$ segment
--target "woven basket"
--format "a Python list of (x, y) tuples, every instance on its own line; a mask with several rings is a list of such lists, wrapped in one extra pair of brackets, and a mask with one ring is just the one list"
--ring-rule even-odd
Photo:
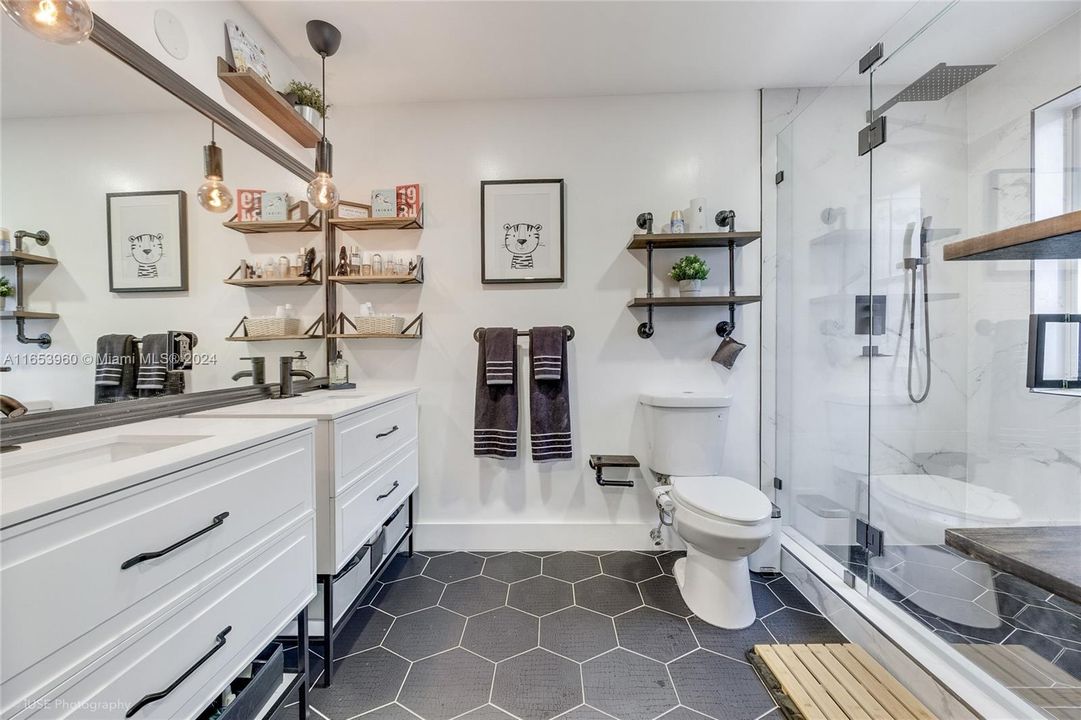
[(246, 334), (250, 337), (285, 336), (300, 334), (300, 320), (296, 318), (257, 317), (255, 318), (245, 318), (244, 323)]
[(391, 315), (376, 315), (374, 316), (360, 316), (352, 318), (359, 334), (382, 334), (391, 335), (400, 334), (404, 328), (405, 320), (403, 317)]

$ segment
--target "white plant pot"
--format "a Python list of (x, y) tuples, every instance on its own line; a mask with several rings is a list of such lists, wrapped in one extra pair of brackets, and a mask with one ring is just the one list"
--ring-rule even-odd
[(694, 279), (692, 280), (680, 280), (679, 285), (680, 295), (686, 297), (695, 297), (701, 295), (702, 284), (701, 280)]
[(6, 296), (2, 296), (1, 298), (0, 296), (0, 311), (6, 310), (7, 298)]
[(303, 117), (310, 124), (317, 127), (320, 126), (321, 118), (317, 110), (309, 106), (301, 105), (294, 105), (295, 111)]

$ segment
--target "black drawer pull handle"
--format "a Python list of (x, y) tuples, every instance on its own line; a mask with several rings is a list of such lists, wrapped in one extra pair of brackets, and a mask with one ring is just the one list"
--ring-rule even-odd
[(384, 499), (390, 496), (399, 486), (399, 481), (394, 481), (390, 489), (385, 493), (377, 496), (377, 501)]
[(158, 701), (166, 697), (182, 683), (213, 655), (225, 645), (227, 636), (232, 630), (232, 626), (227, 626), (217, 635), (214, 646), (179, 677), (165, 690), (146, 695), (137, 702), (126, 712), (125, 717), (130, 718), (147, 705)]
[(127, 569), (145, 561), (158, 558), (171, 552), (207, 533), (223, 524), (225, 520), (231, 514), (228, 512), (223, 512), (213, 518), (211, 524), (187, 537), (162, 550), (139, 554), (123, 562), (121, 566), (122, 570)]
[(399, 430), (399, 425), (394, 425), (390, 430), (380, 433), (376, 434), (376, 439), (381, 439), (390, 435)]

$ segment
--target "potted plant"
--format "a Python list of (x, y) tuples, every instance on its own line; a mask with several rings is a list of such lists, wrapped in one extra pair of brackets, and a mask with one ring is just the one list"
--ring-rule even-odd
[(689, 255), (682, 258), (674, 264), (670, 273), (670, 277), (679, 282), (680, 296), (700, 296), (702, 281), (707, 278), (710, 270), (709, 266), (697, 255)]
[(310, 83), (291, 80), (288, 85), (283, 95), (287, 100), (293, 104), (295, 110), (306, 120), (313, 125), (318, 126), (320, 119), (325, 116), (327, 108), (325, 104), (323, 95), (320, 89)]
[(7, 298), (15, 294), (15, 288), (6, 277), (0, 277), (0, 310), (5, 310)]

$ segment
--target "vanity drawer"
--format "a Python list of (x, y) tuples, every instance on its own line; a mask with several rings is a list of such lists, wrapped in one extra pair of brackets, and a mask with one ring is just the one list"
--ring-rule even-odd
[(191, 718), (200, 712), (274, 637), (286, 618), (299, 612), (314, 593), (314, 516), (310, 513), (230, 568), (195, 597), (99, 658), (84, 672), (29, 704), (19, 718), (121, 718), (146, 696), (164, 691), (190, 670), (190, 674), (163, 698), (144, 705), (131, 716), (140, 719)]
[[(4, 716), (13, 709), (10, 704), (57, 684), (130, 635), (168, 607), (196, 593), (207, 578), (313, 509), (313, 440), (310, 431), (268, 443), (220, 461), (159, 478), (81, 506), (6, 530), (0, 538), (0, 581), (5, 596), (0, 611), (4, 642), (0, 645), (3, 673), (2, 691)], [(163, 553), (158, 557), (140, 557), (144, 553)]]
[(416, 443), (412, 443), (399, 454), (391, 458), (344, 494), (331, 500), (333, 504), (335, 563), (338, 569), (347, 562), (376, 531), (380, 530), (384, 520), (392, 514), (416, 488), (418, 483), (418, 456)]
[(411, 395), (388, 402), (336, 421), (334, 425), (334, 452), (337, 459), (337, 470), (334, 488), (334, 496), (344, 491), (356, 482), (375, 465), (392, 453), (414, 440), (417, 436), (418, 415), (415, 395)]

